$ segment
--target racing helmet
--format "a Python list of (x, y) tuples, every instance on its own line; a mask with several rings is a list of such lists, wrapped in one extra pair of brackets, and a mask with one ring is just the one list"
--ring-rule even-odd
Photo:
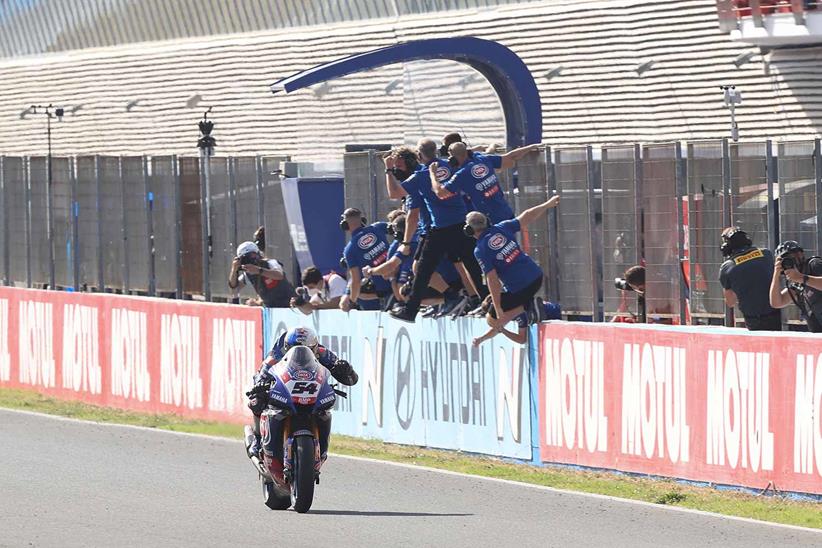
[(317, 362), (313, 351), (306, 346), (298, 345), (291, 348), (284, 357), (284, 362), (287, 363), (290, 368), (299, 369), (311, 369)]
[(288, 330), (285, 336), (284, 343), (284, 350), (287, 351), (296, 346), (304, 346), (310, 348), (312, 352), (316, 352), (318, 345), (318, 338), (313, 328), (300, 326)]

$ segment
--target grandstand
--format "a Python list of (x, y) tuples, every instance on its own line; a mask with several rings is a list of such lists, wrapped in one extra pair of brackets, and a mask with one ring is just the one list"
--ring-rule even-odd
[(735, 83), (746, 98), (737, 115), (743, 139), (805, 139), (818, 136), (822, 122), (821, 47), (759, 50), (722, 32), (714, 0), (580, 1), (424, 0), (335, 2), (275, 0), (143, 1), (113, 0), (9, 0), (0, 5), (0, 155), (41, 154), (44, 150), (43, 119), (26, 113), (29, 104), (64, 104), (67, 116), (54, 135), (55, 154), (196, 154), (196, 120), (212, 106), (220, 154), (280, 154), (301, 161), (339, 160), (346, 143), (407, 142), (461, 128), (473, 142), (504, 141), (504, 125), (496, 96), (488, 83), (470, 68), (446, 61), (389, 66), (286, 96), (273, 96), (267, 86), (279, 78), (343, 56), (407, 40), (465, 35), (497, 40), (521, 56), (536, 77), (543, 105), (543, 142), (553, 145), (605, 144), (718, 138), (728, 135), (728, 115), (718, 86)]

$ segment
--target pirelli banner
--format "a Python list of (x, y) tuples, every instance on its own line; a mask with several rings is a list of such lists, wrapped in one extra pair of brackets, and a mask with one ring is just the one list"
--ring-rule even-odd
[(537, 408), (541, 460), (547, 462), (565, 463), (754, 488), (773, 486), (778, 490), (822, 494), (822, 337), (801, 333), (749, 333), (739, 329), (663, 327), (550, 322), (540, 325), (536, 375), (538, 382)]
[(191, 417), (239, 422), (248, 415), (244, 392), (262, 355), (262, 314), (259, 308), (98, 294), (85, 294), (0, 287), (0, 386), (31, 389), (63, 399), (78, 400), (94, 404), (155, 413), (175, 413)]
[(531, 403), (528, 346), (516, 344), (500, 336), (475, 348), (471, 342), (488, 328), (484, 320), (468, 318), (435, 320), (419, 318), (415, 324), (402, 323), (381, 312), (349, 312), (323, 310), (308, 316), (287, 309), (270, 309), (265, 311), (267, 348), (286, 328), (298, 325), (309, 325), (316, 330), (322, 343), (352, 364), (359, 375), (359, 383), (348, 389), (349, 398), (338, 398), (333, 415), (332, 432), (405, 444), (466, 451), (531, 460)]

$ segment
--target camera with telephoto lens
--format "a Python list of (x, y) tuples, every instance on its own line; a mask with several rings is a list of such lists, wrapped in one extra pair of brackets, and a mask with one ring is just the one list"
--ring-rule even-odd
[(633, 289), (627, 281), (623, 278), (618, 277), (614, 279), (614, 285), (617, 289), (625, 291), (633, 291)]
[(796, 259), (791, 256), (783, 256), (781, 259), (781, 265), (783, 270), (795, 269), (797, 266)]
[(239, 257), (240, 264), (244, 266), (245, 265), (252, 264), (257, 266), (261, 266), (262, 261), (258, 258), (253, 253), (249, 253)]
[(310, 296), (307, 288), (303, 286), (295, 288), (296, 296), (293, 300), (293, 305), (298, 307), (307, 304), (310, 300)]

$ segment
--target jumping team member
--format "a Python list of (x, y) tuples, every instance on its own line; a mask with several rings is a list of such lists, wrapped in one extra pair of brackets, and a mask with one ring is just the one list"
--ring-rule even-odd
[[(436, 145), (430, 138), (419, 141), (419, 158), (425, 165), (426, 169), (419, 169), (414, 151), (406, 147), (402, 147), (393, 154), (393, 160), (387, 160), (387, 167), (394, 167), (413, 174), (401, 183), (403, 189), (410, 195), (419, 195), (431, 215), (431, 226), (425, 246), (421, 254), (410, 297), (405, 305), (390, 312), (393, 318), (414, 323), (424, 293), (433, 274), (443, 257), (447, 256), (454, 262), (462, 261), (469, 274), (476, 291), (483, 296), (487, 294), (487, 290), (482, 281), (482, 272), (472, 252), (473, 246), (472, 240), (465, 235), (461, 229), (466, 212), (465, 204), (459, 195), (455, 194), (439, 197), (432, 191), (429, 167), (436, 164), (435, 177), (444, 180), (451, 176), (451, 170), (447, 162), (436, 158)], [(403, 243), (410, 241), (418, 219), (419, 208), (410, 210), (406, 225), (406, 234)], [(410, 245), (400, 245), (400, 251), (406, 255), (410, 255)]]
[(486, 316), (490, 327), (499, 330), (508, 322), (523, 313), (543, 284), (543, 271), (519, 246), (516, 240), (516, 233), (541, 216), (549, 209), (557, 206), (560, 200), (559, 196), (555, 196), (544, 203), (526, 210), (515, 219), (492, 224), (486, 216), (479, 212), (471, 212), (466, 217), (465, 232), (477, 240), (474, 252), (485, 274), (494, 309)]
[(502, 156), (471, 153), (463, 142), (455, 142), (448, 147), (452, 162), (452, 167), (457, 166), (454, 174), (447, 182), (441, 183), (432, 177), (432, 188), (438, 196), (461, 192), (469, 197), (474, 209), (488, 216), (493, 224), (515, 217), (513, 211), (507, 202), (495, 171), (499, 169), (507, 169), (513, 167), (518, 160), (537, 148), (533, 146), (519, 148)]
[(343, 253), (349, 272), (349, 283), (346, 295), (340, 300), (340, 308), (345, 311), (349, 311), (355, 302), (360, 310), (379, 310), (381, 306), (381, 299), (389, 295), (391, 291), (390, 283), (385, 279), (379, 276), (375, 276), (369, 279), (371, 283), (363, 283), (362, 268), (366, 266), (375, 267), (385, 262), (388, 256), (388, 245), (387, 236), (388, 224), (384, 222), (378, 222), (368, 225), (366, 220), (361, 211), (355, 208), (349, 208), (344, 211), (341, 217), (340, 228), (345, 231), (351, 231), (351, 239), (346, 246)]

